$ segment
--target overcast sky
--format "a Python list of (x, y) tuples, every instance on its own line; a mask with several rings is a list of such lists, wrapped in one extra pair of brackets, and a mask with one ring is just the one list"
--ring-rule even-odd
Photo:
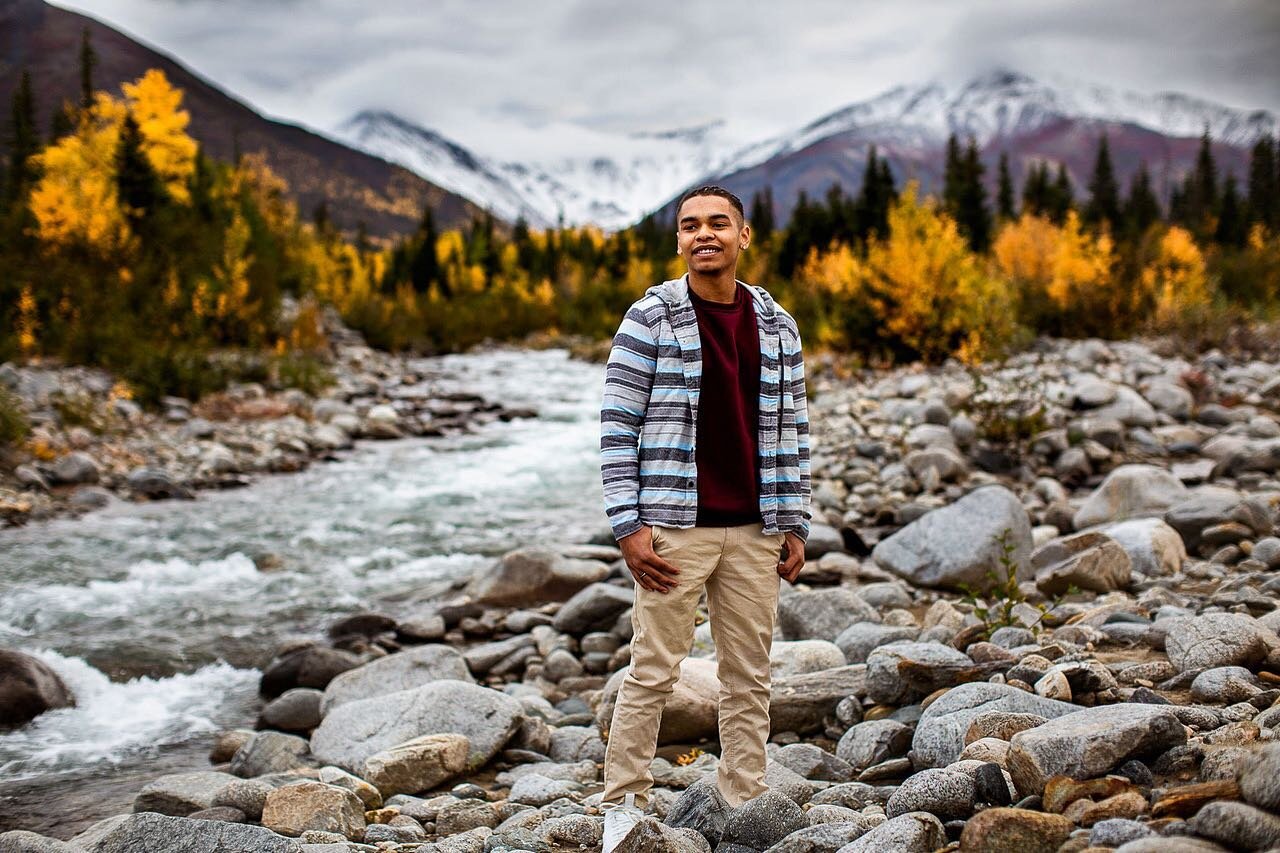
[(1280, 0), (850, 0), (674, 2), (663, 0), (490, 0), (58, 0), (58, 5), (92, 15), (170, 54), (268, 114), (329, 130), (361, 109), (387, 108), (486, 154), (509, 157), (547, 156), (604, 133), (678, 128), (724, 118), (734, 137), (744, 143), (803, 125), (817, 116), (898, 85), (934, 79), (957, 81), (999, 65), (1034, 74), (1058, 73), (1141, 92), (1180, 91), (1240, 108), (1280, 111)]

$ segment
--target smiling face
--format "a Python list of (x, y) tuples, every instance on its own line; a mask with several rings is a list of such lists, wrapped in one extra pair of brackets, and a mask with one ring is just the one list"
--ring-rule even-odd
[(710, 276), (735, 271), (738, 255), (749, 244), (750, 230), (728, 199), (712, 194), (688, 198), (678, 211), (677, 230), (677, 251), (686, 259), (690, 272)]

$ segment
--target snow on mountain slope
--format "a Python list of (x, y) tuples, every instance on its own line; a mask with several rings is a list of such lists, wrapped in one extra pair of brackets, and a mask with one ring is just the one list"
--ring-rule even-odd
[(794, 131), (742, 147), (722, 122), (666, 132), (620, 135), (582, 129), (572, 131), (575, 152), (511, 162), (482, 157), (440, 135), (387, 112), (361, 112), (338, 129), (337, 135), (349, 144), (403, 166), (510, 221), (522, 216), (534, 226), (592, 223), (609, 230), (629, 226), (692, 184), (733, 173), (806, 148), (823, 139), (853, 130), (897, 151), (931, 152), (943, 145), (951, 132), (964, 139), (972, 135), (981, 146), (997, 138), (1022, 137), (1061, 119), (1130, 123), (1173, 137), (1196, 137), (1207, 127), (1214, 140), (1243, 148), (1278, 129), (1274, 113), (1240, 110), (1174, 92), (1145, 95), (1062, 77), (1033, 77), (1007, 69), (997, 69), (959, 84), (940, 82), (896, 86), (875, 97), (840, 109)]

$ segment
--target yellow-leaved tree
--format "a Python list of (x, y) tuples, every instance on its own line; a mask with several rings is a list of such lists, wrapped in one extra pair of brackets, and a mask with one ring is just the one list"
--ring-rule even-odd
[(195, 169), (196, 142), (185, 132), (190, 120), (189, 113), (181, 108), (183, 92), (169, 82), (162, 70), (152, 68), (135, 82), (122, 84), (128, 107), (138, 125), (144, 141), (143, 149), (171, 199), (185, 203), (189, 201), (188, 181)]
[(938, 210), (934, 199), (917, 200), (917, 184), (912, 180), (889, 209), (889, 238), (870, 240), (865, 263), (866, 283), (871, 301), (886, 329), (927, 361), (938, 362), (953, 354), (972, 361), (1001, 348), (1015, 329), (1008, 290), (1003, 280), (991, 274), (969, 248), (953, 219)]
[(1210, 289), (1204, 258), (1188, 230), (1172, 225), (1161, 238), (1154, 257), (1141, 271), (1141, 282), (1143, 294), (1154, 301), (1154, 321), (1157, 328), (1168, 329), (1176, 327), (1181, 320), (1191, 318), (1208, 307), (1210, 300)]

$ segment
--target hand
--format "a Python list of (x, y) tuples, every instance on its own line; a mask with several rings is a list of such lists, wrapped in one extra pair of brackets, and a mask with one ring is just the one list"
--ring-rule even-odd
[(786, 532), (783, 547), (783, 556), (778, 565), (778, 574), (788, 582), (794, 584), (805, 564), (804, 543), (795, 533)]
[(655, 554), (652, 543), (652, 527), (643, 525), (638, 531), (618, 541), (625, 561), (637, 584), (646, 589), (665, 593), (677, 585), (676, 576), (680, 573), (677, 568)]

